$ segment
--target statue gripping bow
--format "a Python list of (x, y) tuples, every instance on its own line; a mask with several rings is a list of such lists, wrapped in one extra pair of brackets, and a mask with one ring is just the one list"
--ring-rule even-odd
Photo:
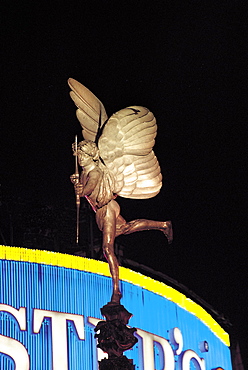
[(148, 109), (140, 106), (131, 106), (119, 111), (108, 118), (103, 104), (85, 87), (75, 80), (70, 78), (68, 82), (71, 89), (70, 95), (78, 109), (76, 113), (83, 130), (83, 141), (73, 144), (73, 152), (82, 168), (80, 176), (76, 173), (71, 176), (71, 180), (74, 186), (77, 197), (85, 197), (95, 212), (97, 225), (102, 232), (103, 238), (102, 246), (104, 254), (108, 262), (113, 282), (113, 291), (110, 303), (120, 304), (121, 294), (119, 287), (119, 267), (117, 259), (114, 253), (114, 242), (116, 237), (123, 234), (128, 234), (139, 231), (152, 229), (162, 231), (170, 244), (172, 240), (172, 227), (170, 221), (157, 221), (142, 219), (138, 219), (128, 222), (121, 216), (119, 204), (114, 200), (118, 196), (135, 199), (148, 199), (158, 194), (162, 185), (162, 177), (158, 161), (153, 151), (157, 129), (155, 117)]

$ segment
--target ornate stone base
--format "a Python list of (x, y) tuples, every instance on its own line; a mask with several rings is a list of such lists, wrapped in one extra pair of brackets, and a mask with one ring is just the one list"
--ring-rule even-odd
[(127, 357), (123, 356), (123, 352), (133, 347), (133, 345), (139, 340), (132, 334), (137, 330), (134, 328), (129, 328), (126, 326), (132, 314), (127, 311), (124, 306), (117, 304), (109, 303), (101, 308), (102, 315), (106, 317), (106, 321), (99, 321), (95, 329), (95, 337), (98, 338), (98, 347), (108, 354), (109, 358), (99, 362), (99, 370), (134, 370), (135, 368), (131, 360), (127, 359)]
[(125, 356), (120, 356), (122, 357), (119, 357), (111, 359), (104, 359), (99, 362), (99, 370), (135, 370), (135, 366), (133, 365), (133, 361), (129, 359)]

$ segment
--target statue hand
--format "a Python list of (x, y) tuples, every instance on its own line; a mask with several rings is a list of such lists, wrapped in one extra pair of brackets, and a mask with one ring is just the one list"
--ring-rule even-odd
[(71, 181), (74, 185), (74, 187), (76, 195), (83, 196), (83, 192), (84, 186), (80, 183), (79, 174), (74, 174), (70, 176), (70, 179)]
[(79, 183), (79, 174), (74, 174), (70, 176), (70, 179), (71, 181), (74, 185)]
[(75, 191), (76, 195), (79, 195), (80, 197), (84, 196), (84, 188), (83, 183), (82, 185), (79, 181), (79, 183), (75, 183), (74, 186)]

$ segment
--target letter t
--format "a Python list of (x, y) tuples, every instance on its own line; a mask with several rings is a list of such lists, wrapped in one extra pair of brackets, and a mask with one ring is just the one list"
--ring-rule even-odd
[(68, 364), (67, 341), (67, 329), (66, 320), (73, 321), (79, 337), (79, 339), (84, 340), (84, 317), (81, 315), (44, 310), (38, 309), (34, 309), (33, 318), (33, 332), (37, 334), (40, 330), (41, 325), (44, 318), (47, 317), (51, 318), (52, 342), (53, 370), (68, 370)]

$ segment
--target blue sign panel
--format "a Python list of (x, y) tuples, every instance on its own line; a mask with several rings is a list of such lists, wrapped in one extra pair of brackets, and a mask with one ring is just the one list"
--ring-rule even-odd
[[(1, 282), (0, 287), (0, 369), (9, 370), (98, 370), (98, 361), (105, 356), (101, 350), (97, 350), (94, 329), (98, 321), (103, 319), (99, 309), (109, 301), (112, 288), (112, 283), (106, 263), (73, 256), (68, 256), (50, 252), (32, 251), (24, 249), (13, 250), (9, 247), (0, 247), (5, 252), (1, 254), (0, 265)], [(163, 284), (127, 269), (121, 269), (121, 288), (123, 296), (122, 303), (133, 316), (130, 320), (129, 325), (138, 329), (136, 334), (138, 342), (133, 349), (125, 352), (126, 357), (132, 358), (137, 370), (211, 370), (219, 367), (225, 370), (232, 370), (230, 355), (228, 334), (207, 314), (205, 310), (177, 291)]]

